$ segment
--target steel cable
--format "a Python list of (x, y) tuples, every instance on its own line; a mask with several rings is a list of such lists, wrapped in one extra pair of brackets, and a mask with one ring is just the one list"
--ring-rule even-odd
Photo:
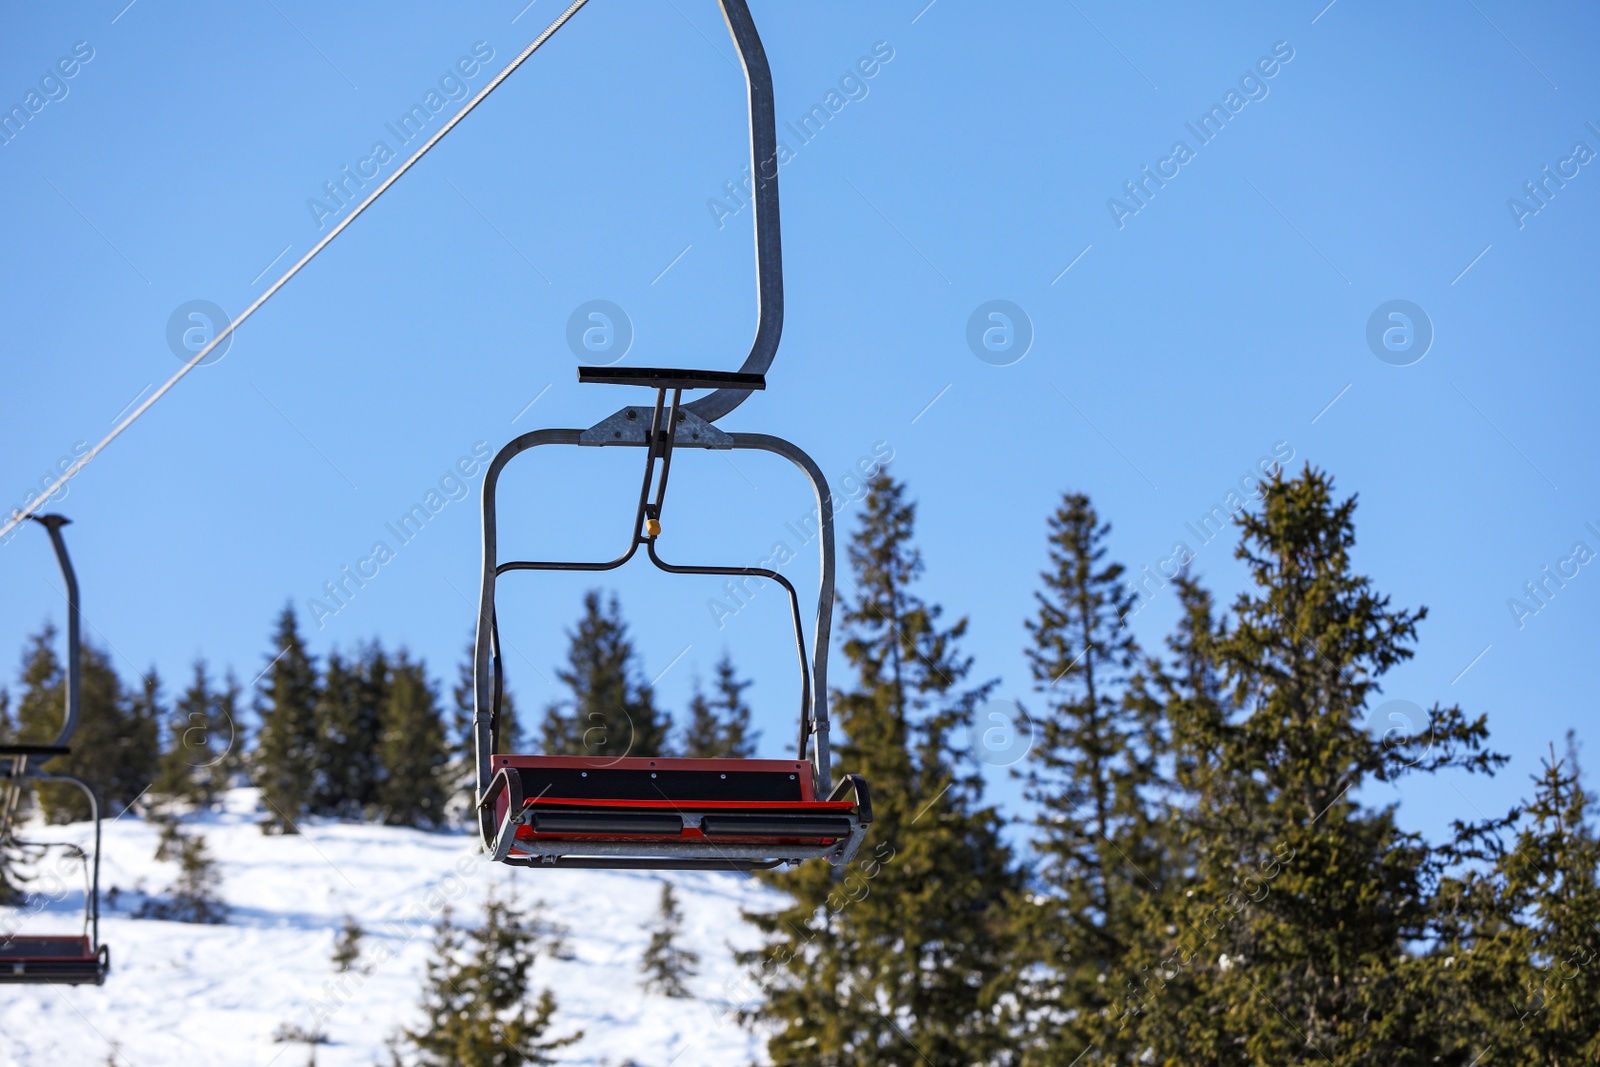
[(310, 250), (187, 362), (157, 390), (121, 421), (93, 448), (78, 459), (34, 501), (15, 511), (0, 529), (0, 539), (32, 514), (104, 449), (231, 334), (365, 210), (573, 16), (589, 0), (576, 0), (456, 114), (437, 131), (410, 157), (386, 179), (352, 213), (342, 220)]

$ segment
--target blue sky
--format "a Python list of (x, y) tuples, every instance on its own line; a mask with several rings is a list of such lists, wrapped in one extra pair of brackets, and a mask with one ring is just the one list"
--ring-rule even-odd
[[(1600, 13), (1576, 2), (1533, 9), (1487, 0), (1401, 9), (1352, 1), (1188, 7), (907, 1), (803, 4), (752, 3), (774, 73), (780, 128), (839, 91), (846, 102), (781, 170), (787, 321), (768, 387), (721, 424), (796, 440), (839, 486), (858, 461), (887, 451), (918, 501), (926, 596), (973, 620), (968, 649), (999, 695), (1030, 702), (1021, 628), (1044, 557), (1044, 518), (1065, 488), (1087, 491), (1113, 526), (1112, 551), (1136, 573), (1188, 543), (1198, 571), (1225, 601), (1244, 578), (1224, 539), (1200, 546), (1194, 524), (1273, 451), (1325, 467), (1360, 501), (1356, 563), (1402, 606), (1429, 606), (1416, 659), (1388, 677), (1384, 698), (1481, 710), (1513, 763), (1493, 782), (1447, 777), (1369, 794), (1424, 830), (1505, 808), (1570, 726), (1592, 741), (1600, 568), (1582, 564), (1541, 607), (1523, 592), (1586, 545), (1600, 552), (1592, 310), (1600, 218)], [(93, 633), (129, 675), (154, 663), (173, 688), (199, 653), (249, 679), (265, 664), (272, 616), (292, 599), (319, 653), (374, 637), (411, 648), (451, 681), (473, 617), (479, 480), (448, 481), (459, 460), (537, 426), (589, 426), (631, 399), (622, 389), (576, 385), (567, 319), (591, 299), (623, 307), (634, 332), (624, 365), (738, 366), (755, 327), (752, 241), (723, 191), (747, 159), (744, 92), (732, 44), (710, 0), (595, 0), (239, 331), (224, 358), (193, 373), (72, 482), (63, 501)], [(175, 311), (200, 299), (237, 314), (343, 215), (324, 187), (402, 145), (390, 125), (437, 91), (430, 132), (559, 12), (555, 0), (329, 8), (296, 0), (217, 5), (118, 0), (72, 5), (0, 5), (0, 105), (38, 107), (0, 146), (0, 193), (10, 207), (0, 281), (8, 385), (0, 396), (0, 494), (7, 509), (180, 365), (166, 338)], [(719, 628), (708, 603), (721, 584), (631, 568), (612, 577), (668, 707), (727, 649), (750, 675), (770, 753), (789, 745), (798, 695), (783, 603), (764, 593)], [(803, 483), (778, 460), (706, 453), (675, 465), (661, 550), (673, 560), (753, 563), (810, 507)], [(578, 450), (520, 461), (502, 481), (507, 551), (608, 553), (627, 536), (638, 454)], [(542, 707), (585, 581), (520, 577), (502, 587), (511, 683), (525, 709)], [(61, 611), (46, 538), (26, 528), (0, 549), (0, 652)], [(448, 503), (319, 629), (306, 606), (434, 487)], [(998, 367), (968, 347), (968, 319), (993, 299), (1021, 308), (1033, 337), (1023, 359)], [(1397, 299), (1421, 310), (1388, 326), (1432, 333), (1431, 345), (1378, 357), (1368, 320)], [(1162, 591), (1133, 623), (1153, 649), (1176, 614)], [(872, 78), (840, 84), (864, 56), (878, 59)]]

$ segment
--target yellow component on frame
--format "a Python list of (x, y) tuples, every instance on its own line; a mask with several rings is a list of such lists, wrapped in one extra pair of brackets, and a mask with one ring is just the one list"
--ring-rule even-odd
[(660, 523), (657, 519), (651, 518), (646, 520), (646, 531), (648, 535), (653, 537), (659, 535), (661, 531), (661, 527)]

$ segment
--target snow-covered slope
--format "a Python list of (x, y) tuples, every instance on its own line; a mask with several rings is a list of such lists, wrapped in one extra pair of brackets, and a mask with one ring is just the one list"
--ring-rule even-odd
[[(130, 912), (143, 893), (161, 895), (176, 877), (176, 866), (153, 860), (159, 830), (129, 814), (106, 826), (101, 889), (119, 888), (117, 910), (103, 909), (101, 935), (112, 951), (112, 971), (104, 987), (0, 986), (0, 1065), (103, 1065), (117, 1045), (116, 1064), (149, 1067), (306, 1063), (307, 1047), (274, 1043), (272, 1036), (284, 1023), (310, 1029), (319, 1020), (332, 1042), (315, 1050), (320, 1067), (389, 1063), (384, 1041), (403, 1023), (413, 1022), (434, 917), (448, 902), (462, 924), (477, 924), (486, 892), (513, 894), (522, 906), (544, 901), (540, 914), (567, 927), (568, 960), (541, 955), (533, 971), (534, 988), (550, 987), (558, 1001), (555, 1033), (586, 1032), (561, 1058), (566, 1063), (688, 1067), (762, 1062), (761, 1040), (726, 1015), (750, 989), (728, 946), (750, 948), (757, 939), (739, 909), (771, 907), (777, 897), (742, 874), (524, 870), (484, 863), (467, 833), (431, 833), (379, 826), (310, 821), (300, 836), (266, 837), (259, 832), (254, 790), (230, 793), (226, 811), (186, 824), (186, 831), (202, 833), (219, 864), (230, 917), (226, 925), (206, 926), (132, 918)], [(641, 992), (638, 967), (665, 876), (673, 882), (685, 917), (682, 944), (701, 953), (700, 974), (689, 983), (697, 999), (673, 1000)], [(363, 960), (390, 956), (366, 976), (336, 973), (329, 956), (346, 914), (364, 926)], [(76, 932), (73, 908), (82, 909), (81, 888), (23, 919), (26, 932)], [(89, 841), (87, 825), (33, 828), (32, 837)], [(0, 924), (19, 915), (17, 909), (0, 909)]]

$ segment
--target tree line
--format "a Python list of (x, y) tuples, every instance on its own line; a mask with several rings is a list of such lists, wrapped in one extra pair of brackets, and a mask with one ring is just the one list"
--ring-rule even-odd
[[(142, 802), (148, 808), (202, 810), (217, 804), (226, 789), (245, 782), (259, 787), (265, 831), (292, 834), (305, 816), (375, 820), (394, 825), (437, 827), (452, 821), (452, 798), (469, 798), (472, 787), (472, 668), (469, 648), (447, 702), (422, 660), (373, 642), (318, 659), (305, 646), (294, 610), (288, 606), (278, 616), (255, 692), (248, 698), (231, 670), (218, 678), (204, 659), (196, 660), (188, 686), (170, 702), (153, 667), (130, 685), (119, 676), (106, 649), (85, 641), (81, 667), (81, 717), (70, 755), (50, 760), (45, 769), (79, 777), (96, 789), (109, 816)], [(541, 751), (562, 754), (727, 757), (753, 756), (757, 737), (744, 691), (749, 686), (726, 653), (716, 662), (709, 692), (697, 682), (679, 730), (646, 681), (618, 600), (591, 590), (569, 639), (567, 662), (556, 674), (566, 693), (546, 708), (539, 729)], [(17, 699), (0, 689), (0, 741), (41, 744), (56, 737), (64, 709), (64, 671), (53, 626), (46, 624), (23, 649)], [(90, 814), (81, 792), (43, 784), (38, 791), (43, 815), (52, 822), (80, 821)], [(501, 751), (518, 751), (524, 743), (514, 700), (507, 694), (502, 705)]]
[[(969, 623), (922, 597), (915, 503), (886, 471), (873, 478), (845, 553), (853, 580), (839, 619), (848, 678), (832, 693), (839, 767), (871, 782), (876, 820), (861, 854), (845, 869), (816, 863), (762, 875), (787, 904), (747, 914), (763, 945), (740, 956), (749, 980), (723, 997), (743, 1022), (762, 1028), (774, 1063), (867, 1066), (929, 1062), (1026, 1067), (1103, 1062), (1189, 1064), (1559, 1064), (1600, 1062), (1600, 849), (1573, 742), (1549, 755), (1527, 801), (1505, 812), (1458, 819), (1441, 842), (1400, 828), (1393, 805), (1369, 803), (1365, 788), (1439, 774), (1493, 774), (1503, 767), (1483, 715), (1436, 703), (1416, 730), (1397, 733), (1373, 724), (1383, 676), (1412, 656), (1427, 609), (1397, 606), (1353, 566), (1355, 503), (1322, 471), (1272, 473), (1238, 521), (1236, 551), (1249, 580), (1224, 609), (1193, 573), (1173, 580), (1180, 620), (1158, 648), (1144, 648), (1127, 625), (1136, 595), (1109, 549), (1110, 528), (1085, 494), (1067, 492), (1047, 520), (1034, 610), (1021, 624), (1032, 689), (1022, 706), (1032, 746), (1014, 769), (1029, 803), (1020, 824), (986, 800), (974, 718), (995, 691), (963, 649)], [(153, 680), (125, 693), (99, 652), (85, 658), (85, 731), (99, 718), (104, 744), (81, 746), (82, 772), (117, 801), (158, 777), (203, 802), (239, 773), (261, 786), (267, 829), (289, 831), (304, 813), (433, 825), (446, 817), (466, 755), (472, 679), (465, 664), (447, 712), (421, 662), (372, 646), (316, 664), (285, 610), (255, 702), (260, 726), (236, 767), (176, 754), (238, 711), (237, 683), (210, 684), (202, 665), (184, 696), (167, 709)], [(755, 744), (741, 677), (725, 656), (677, 729), (645, 679), (616, 598), (588, 594), (559, 675), (566, 697), (544, 709), (537, 748), (550, 753), (748, 755)], [(46, 633), (29, 645), (15, 730), (46, 722), (54, 667)], [(678, 994), (694, 959), (672, 945), (673, 906), (667, 897), (647, 964), (652, 988)], [(511, 1049), (490, 1019), (434, 981), (431, 1008), (478, 1032), (485, 1063)], [(528, 1063), (554, 1007), (540, 998), (521, 1033)], [(467, 961), (458, 930), (445, 927), (440, 955)], [(506, 746), (518, 744), (515, 708), (507, 708)]]

